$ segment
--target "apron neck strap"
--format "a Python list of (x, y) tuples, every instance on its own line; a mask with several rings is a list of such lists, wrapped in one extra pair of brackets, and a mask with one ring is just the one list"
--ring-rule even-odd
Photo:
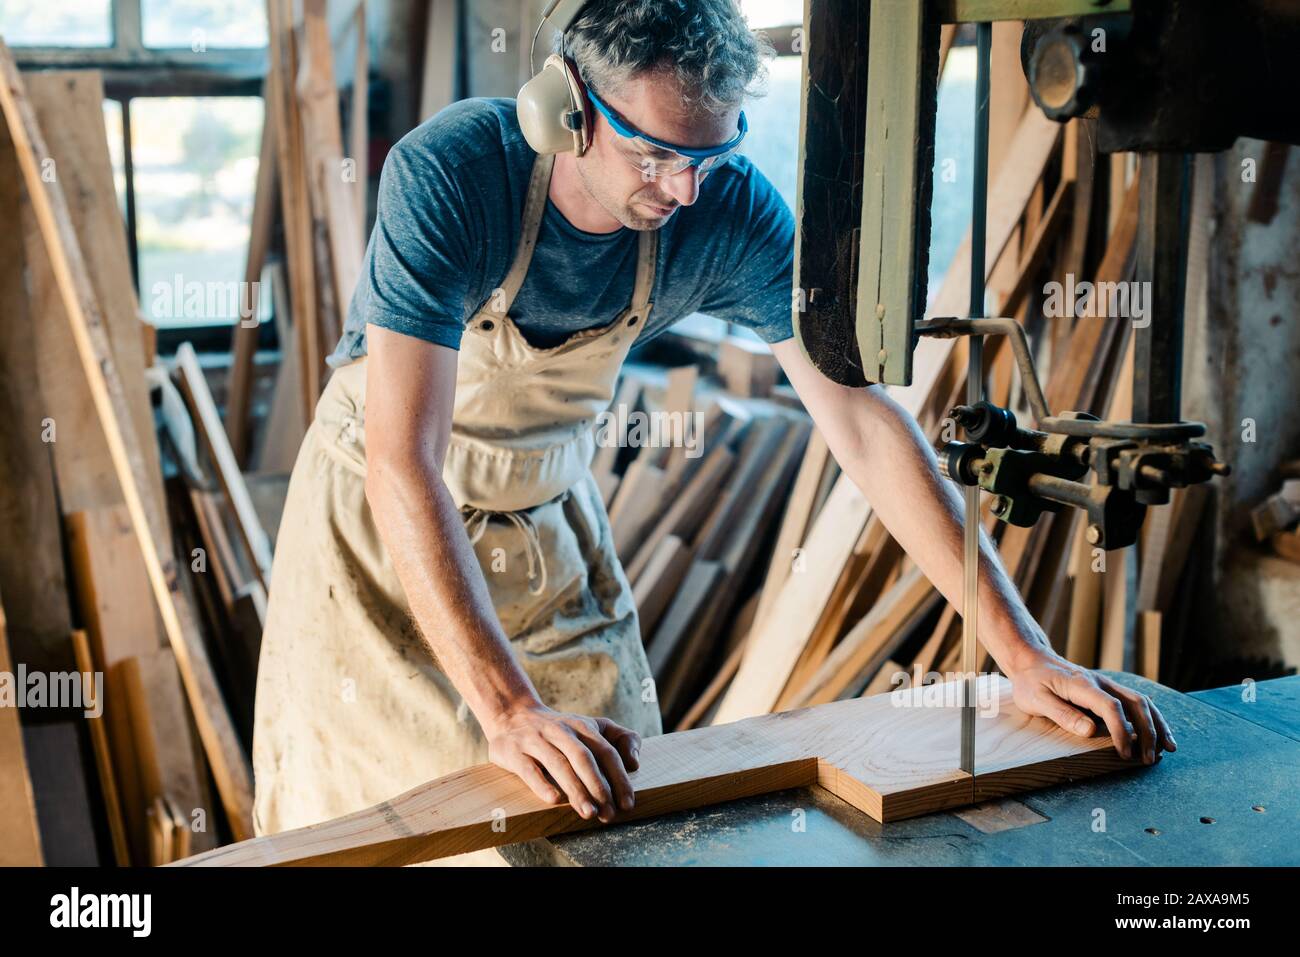
[(500, 309), (488, 307), (500, 317), (507, 314), (525, 280), (536, 245), (540, 225), (546, 206), (555, 158), (555, 154), (539, 154), (534, 164), (525, 201), (520, 242), (513, 264), (501, 286), (502, 296), (489, 298), (489, 303), (500, 303)]
[[(539, 154), (534, 163), (524, 207), (520, 243), (510, 270), (501, 285), (502, 296), (490, 296), (488, 310), (501, 318), (507, 315), (526, 278), (536, 246), (541, 221), (545, 211), (556, 154)], [(641, 231), (638, 244), (637, 274), (630, 313), (645, 319), (653, 307), (651, 300), (656, 275), (659, 240), (659, 230)]]

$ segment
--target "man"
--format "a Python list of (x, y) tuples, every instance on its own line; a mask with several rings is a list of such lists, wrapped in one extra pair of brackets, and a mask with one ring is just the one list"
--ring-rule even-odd
[[(951, 602), (962, 600), (962, 504), (913, 420), (879, 388), (847, 389), (822, 378), (803, 356), (791, 333), (793, 218), (769, 182), (735, 149), (744, 134), (741, 104), (771, 51), (750, 33), (733, 0), (591, 0), (569, 26), (556, 63), (579, 106), (562, 135), (574, 142), (554, 156), (535, 152), (519, 123), (549, 119), (526, 87), (520, 100), (468, 100), (448, 108), (398, 143), (383, 170), (376, 225), (330, 381), (296, 465), (281, 528), (259, 674), (255, 739), (256, 827), (261, 834), (306, 825), (380, 802), (417, 784), (487, 758), (516, 774), (543, 800), (570, 802), (581, 816), (607, 821), (634, 801), (627, 772), (636, 769), (641, 738), (662, 731), (627, 579), (613, 551), (607, 516), (590, 472), (595, 417), (609, 402), (626, 352), (682, 317), (700, 310), (749, 327), (767, 341), (840, 463), (902, 546)], [(986, 541), (981, 564), (981, 638), (1013, 686), (1018, 706), (1086, 736), (1100, 717), (1120, 751), (1150, 761), (1175, 742), (1150, 700), (1056, 656)]]

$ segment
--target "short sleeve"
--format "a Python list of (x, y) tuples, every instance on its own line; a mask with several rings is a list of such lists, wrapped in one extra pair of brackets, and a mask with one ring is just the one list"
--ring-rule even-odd
[(737, 213), (729, 267), (721, 272), (699, 309), (702, 313), (749, 328), (770, 345), (792, 337), (793, 267), (795, 224), (787, 203), (766, 177), (746, 159), (744, 179), (737, 192), (733, 208)]
[(390, 153), (381, 175), (371, 255), (367, 257), (366, 294), (363, 309), (364, 322), (458, 350), (466, 321), (466, 301), (473, 268), (469, 225), (477, 219), (468, 207), (454, 168), (421, 142), (399, 143)]

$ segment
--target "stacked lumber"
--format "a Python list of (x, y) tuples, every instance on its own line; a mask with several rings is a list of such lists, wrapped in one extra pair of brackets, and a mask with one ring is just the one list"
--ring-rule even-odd
[[(172, 379), (154, 363), (134, 289), (103, 119), (101, 77), (95, 72), (19, 74), (7, 49), (0, 43), (0, 214), (8, 224), (0, 251), (0, 360), (4, 386), (0, 393), (0, 511), (12, 532), (0, 559), (0, 584), (8, 612), (0, 618), (0, 669), (79, 675), (80, 699), (27, 710), (0, 708), (1, 861), (17, 863), (165, 863), (251, 834), (252, 777), (248, 759), (254, 672), (272, 550), (262, 522), (285, 487), (279, 477), (258, 477), (255, 495), (236, 464), (209, 388), (192, 348), (181, 348)], [(163, 386), (162, 415), (170, 442), (160, 444), (150, 392)]]
[[(733, 640), (744, 633), (734, 622), (746, 619), (746, 604), (757, 588), (756, 574), (766, 569), (766, 548), (812, 432), (809, 417), (770, 400), (749, 395), (753, 379), (745, 377), (741, 395), (722, 388), (693, 365), (668, 371), (665, 385), (658, 388), (632, 373), (626, 374), (612, 409), (620, 422), (633, 421), (632, 431), (612, 433), (627, 437), (630, 454), (618, 461), (623, 442), (602, 444), (593, 467), (599, 484), (607, 495), (614, 542), (632, 588), (660, 707), (667, 721), (682, 715), (711, 674), (711, 666), (731, 654)], [(643, 415), (681, 426), (638, 439), (634, 417)], [(757, 603), (747, 609), (751, 618)]]
[(1268, 544), (1277, 555), (1291, 561), (1300, 562), (1300, 459), (1282, 464), (1282, 472), (1285, 477), (1277, 491), (1267, 497), (1251, 511), (1252, 529), (1257, 540)]
[[(259, 316), (257, 292), (245, 298), (250, 311), (234, 326), (226, 428), (234, 461), (244, 467), (256, 460), (264, 468), (282, 468), (299, 447), (328, 374), (325, 360), (340, 339), (343, 321), (361, 270), (366, 240), (369, 169), (367, 120), (368, 62), (364, 0), (354, 1), (356, 12), (348, 21), (356, 49), (347, 103), (350, 127), (345, 138), (342, 116), (344, 102), (336, 83), (334, 40), (330, 32), (327, 0), (267, 0), (269, 68), (264, 90), (266, 113), (245, 278), (254, 292), (265, 285), (264, 270), (272, 287), (281, 354), (271, 407), (259, 448), (254, 449), (252, 399)], [(283, 269), (271, 269), (269, 261), (277, 225), (283, 237)]]

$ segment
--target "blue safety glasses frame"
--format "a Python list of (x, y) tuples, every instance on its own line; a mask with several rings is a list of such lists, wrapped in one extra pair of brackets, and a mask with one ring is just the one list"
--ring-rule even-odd
[(684, 147), (655, 138), (635, 128), (605, 103), (589, 86), (586, 91), (593, 105), (606, 119), (622, 139), (633, 143), (639, 141), (646, 146), (673, 154), (669, 158), (624, 148), (620, 151), (628, 161), (645, 173), (655, 176), (674, 175), (693, 166), (707, 172), (729, 159), (740, 147), (748, 132), (747, 119), (743, 111), (739, 115), (737, 136), (727, 143), (720, 146), (700, 149)]

